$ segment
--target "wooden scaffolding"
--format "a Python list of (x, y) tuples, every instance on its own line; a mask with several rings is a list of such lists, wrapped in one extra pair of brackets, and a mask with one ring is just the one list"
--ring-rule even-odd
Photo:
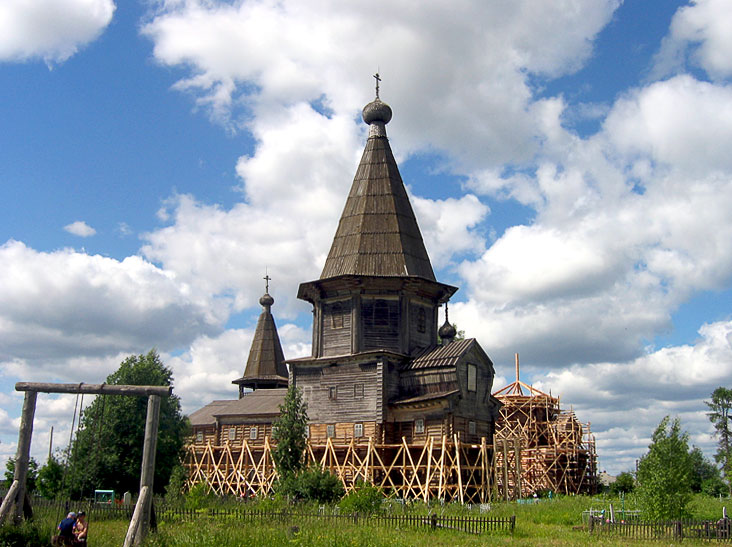
[[(499, 485), (509, 483), (497, 481), (495, 475), (495, 448), (483, 438), (479, 444), (461, 442), (457, 436), (430, 437), (425, 443), (408, 443), (403, 439), (401, 444), (376, 444), (370, 439), (359, 442), (352, 440), (348, 443), (338, 444), (329, 439), (323, 444), (307, 444), (307, 461), (330, 471), (340, 478), (347, 492), (361, 481), (378, 486), (387, 496), (405, 499), (438, 500), (466, 503), (487, 503), (496, 498), (513, 499), (515, 491), (500, 490)], [(266, 438), (263, 442), (252, 444), (245, 440), (240, 444), (226, 444), (222, 446), (188, 444), (183, 461), (188, 471), (187, 489), (198, 483), (205, 483), (208, 490), (220, 495), (251, 497), (270, 494), (277, 476), (272, 457), (270, 439)], [(515, 459), (505, 459), (510, 465)], [(513, 469), (509, 476), (517, 476)]]
[(496, 465), (501, 469), (505, 457), (514, 458), (514, 462), (508, 464), (519, 471), (514, 476), (498, 473), (496, 478), (502, 490), (516, 491), (522, 498), (544, 491), (550, 491), (566, 494), (596, 493), (597, 481), (595, 439), (591, 432), (589, 423), (583, 423), (578, 420), (573, 410), (562, 410), (560, 400), (520, 381), (518, 354), (516, 354), (516, 381), (495, 392), (495, 396), (503, 403), (496, 426), (495, 441), (497, 445), (509, 444), (514, 450), (496, 450)]

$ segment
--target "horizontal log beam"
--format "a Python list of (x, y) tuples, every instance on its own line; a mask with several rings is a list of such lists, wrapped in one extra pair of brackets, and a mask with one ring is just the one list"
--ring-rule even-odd
[(146, 386), (124, 385), (96, 384), (76, 383), (78, 384), (46, 383), (18, 382), (15, 386), (16, 391), (54, 393), (110, 394), (113, 395), (136, 396), (147, 396), (152, 395), (167, 396), (172, 393), (172, 386)]

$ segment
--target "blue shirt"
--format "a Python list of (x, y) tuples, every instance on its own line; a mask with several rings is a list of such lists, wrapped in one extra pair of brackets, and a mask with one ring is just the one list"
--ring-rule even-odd
[(72, 518), (64, 518), (58, 526), (59, 531), (60, 531), (59, 535), (66, 537), (73, 537), (73, 530), (76, 520)]

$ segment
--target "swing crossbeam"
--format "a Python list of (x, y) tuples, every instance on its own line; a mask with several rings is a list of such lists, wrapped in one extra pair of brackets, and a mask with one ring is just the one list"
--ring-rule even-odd
[(151, 497), (155, 465), (161, 397), (171, 395), (172, 386), (140, 386), (78, 383), (72, 384), (18, 382), (15, 387), (16, 391), (25, 392), (25, 397), (22, 414), (13, 483), (0, 508), (0, 526), (11, 514), (16, 525), (22, 520), (24, 503), (27, 497), (26, 483), (30, 456), (31, 439), (37, 398), (37, 393), (64, 393), (136, 396), (147, 396), (148, 400), (141, 472), (140, 493), (134, 515), (125, 538), (124, 546), (140, 545), (144, 539), (150, 526), (152, 506)]

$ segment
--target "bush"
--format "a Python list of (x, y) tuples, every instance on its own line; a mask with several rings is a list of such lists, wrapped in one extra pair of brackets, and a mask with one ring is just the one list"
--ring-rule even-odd
[(340, 501), (339, 506), (343, 513), (354, 513), (367, 514), (375, 512), (380, 509), (384, 496), (379, 488), (367, 483), (359, 482), (353, 490)]
[(214, 496), (211, 493), (207, 492), (207, 488), (205, 483), (196, 483), (185, 496), (185, 508), (191, 510), (195, 510), (203, 508), (207, 506)]
[(0, 545), (11, 547), (31, 547), (39, 545), (47, 545), (49, 542), (49, 537), (33, 524), (28, 522), (23, 522), (20, 526), (8, 525), (0, 526)]
[(615, 495), (619, 495), (621, 493), (629, 493), (633, 491), (635, 485), (635, 481), (633, 475), (628, 472), (621, 472), (616, 478), (615, 482), (611, 483), (609, 487), (611, 493)]
[(294, 500), (313, 501), (320, 503), (331, 503), (340, 499), (344, 494), (344, 489), (340, 480), (334, 475), (317, 467), (311, 467), (295, 475), (287, 474), (279, 480), (275, 488), (277, 494), (287, 496)]

